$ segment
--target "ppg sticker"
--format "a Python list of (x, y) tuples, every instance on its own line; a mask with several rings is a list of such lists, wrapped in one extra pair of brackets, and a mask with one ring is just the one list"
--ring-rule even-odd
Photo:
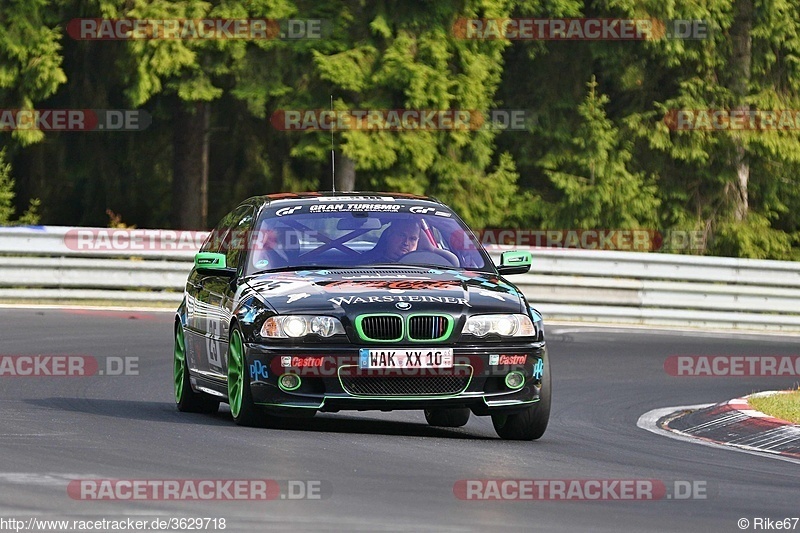
[(541, 359), (540, 358), (534, 366), (533, 371), (533, 377), (537, 380), (541, 380), (541, 379), (543, 375), (543, 360)]
[(252, 364), (250, 366), (250, 375), (251, 379), (261, 380), (264, 379), (264, 380), (268, 378), (268, 374), (267, 367), (261, 363), (262, 362), (257, 360)]

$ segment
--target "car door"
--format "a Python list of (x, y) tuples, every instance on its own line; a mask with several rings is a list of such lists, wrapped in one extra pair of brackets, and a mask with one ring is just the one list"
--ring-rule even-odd
[(213, 252), (225, 254), (227, 265), (236, 269), (239, 273), (235, 279), (220, 275), (203, 275), (193, 271), (189, 280), (196, 298), (189, 307), (190, 311), (188, 318), (198, 357), (193, 371), (221, 381), (226, 378), (226, 358), (228, 339), (228, 328), (232, 312), (232, 303), (238, 278), (241, 273), (241, 259), (246, 247), (247, 240), (246, 236), (252, 227), (254, 215), (254, 206), (245, 204), (228, 213), (220, 222), (204, 245), (201, 251)]

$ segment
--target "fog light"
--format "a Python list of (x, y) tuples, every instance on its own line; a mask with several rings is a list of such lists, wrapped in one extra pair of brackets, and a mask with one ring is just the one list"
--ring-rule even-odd
[(279, 379), (279, 386), (282, 390), (287, 391), (291, 391), (295, 390), (300, 387), (301, 383), (300, 377), (294, 374), (283, 374)]
[(505, 382), (506, 386), (511, 389), (517, 389), (521, 388), (524, 384), (525, 380), (524, 376), (521, 372), (513, 371), (506, 375)]

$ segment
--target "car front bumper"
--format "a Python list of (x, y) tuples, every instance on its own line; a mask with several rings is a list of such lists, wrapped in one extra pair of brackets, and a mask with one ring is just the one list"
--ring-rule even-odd
[[(477, 415), (511, 412), (539, 401), (547, 350), (544, 342), (533, 343), (441, 346), (453, 349), (454, 363), (450, 369), (418, 369), (364, 370), (359, 367), (359, 348), (383, 349), (387, 347), (365, 346), (359, 347), (338, 345), (320, 346), (269, 346), (258, 344), (245, 344), (246, 370), (254, 402), (275, 411), (311, 410), (333, 412), (341, 410), (414, 410), (430, 408), (469, 408)], [(512, 372), (522, 373), (524, 383), (518, 388), (510, 388), (505, 379)], [(296, 375), (300, 384), (291, 390), (281, 384), (282, 375)], [(391, 346), (391, 349), (413, 349), (417, 346)]]

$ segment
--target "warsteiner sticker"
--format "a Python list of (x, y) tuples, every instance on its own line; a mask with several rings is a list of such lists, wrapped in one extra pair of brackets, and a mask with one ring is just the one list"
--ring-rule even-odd
[(344, 304), (350, 305), (355, 304), (365, 304), (384, 303), (407, 302), (440, 303), (444, 304), (463, 305), (471, 307), (467, 299), (459, 297), (411, 295), (387, 295), (385, 296), (369, 296), (365, 297), (351, 296), (330, 298), (328, 301), (336, 305), (340, 306)]

